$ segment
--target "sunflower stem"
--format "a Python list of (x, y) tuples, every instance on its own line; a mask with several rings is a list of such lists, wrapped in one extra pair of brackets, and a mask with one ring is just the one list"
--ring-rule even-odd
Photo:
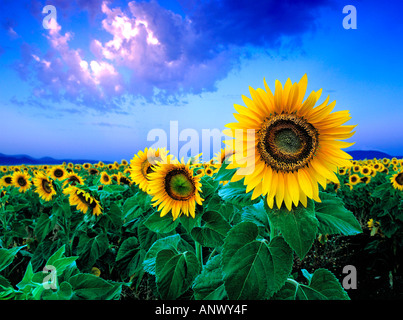
[[(195, 241), (195, 246), (196, 256), (198, 260), (201, 267), (203, 267), (203, 259), (202, 250), (202, 246), (199, 242)], [(197, 227), (201, 227), (201, 222), (199, 218), (198, 221), (196, 224)]]
[(202, 245), (200, 243), (196, 242), (196, 256), (199, 262), (201, 267), (203, 266), (203, 262), (202, 249)]

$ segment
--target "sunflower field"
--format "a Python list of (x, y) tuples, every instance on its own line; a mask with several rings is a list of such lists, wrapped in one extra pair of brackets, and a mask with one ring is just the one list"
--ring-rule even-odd
[[(379, 276), (386, 281), (389, 289), (401, 287), (401, 260), (403, 245), (403, 160), (395, 158), (356, 160), (340, 149), (352, 145), (342, 140), (352, 137), (354, 126), (342, 125), (350, 119), (348, 111), (331, 112), (335, 104), (327, 99), (315, 108), (322, 91), (313, 91), (304, 101), (307, 79), (305, 75), (298, 83), (276, 81), (274, 95), (265, 81), (265, 89), (250, 89), (251, 97), (242, 96), (246, 106), (235, 105), (237, 122), (227, 124), (225, 146), (213, 159), (203, 159), (203, 154), (195, 155), (186, 161), (177, 159), (164, 148), (147, 148), (137, 153), (131, 160), (111, 163), (65, 163), (58, 165), (25, 165), (0, 167), (0, 299), (27, 300), (128, 300), (301, 300), (347, 300), (372, 290), (372, 298), (381, 293), (363, 274)], [(358, 284), (342, 270), (348, 264), (358, 270)]]

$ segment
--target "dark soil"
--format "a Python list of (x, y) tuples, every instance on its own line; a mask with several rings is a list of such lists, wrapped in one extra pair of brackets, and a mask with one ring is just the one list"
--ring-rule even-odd
[[(389, 257), (394, 255), (385, 251), (384, 255), (377, 253), (372, 253), (366, 248), (370, 242), (372, 242), (377, 235), (370, 237), (369, 230), (365, 230), (360, 234), (352, 236), (329, 236), (328, 241), (323, 244), (316, 240), (307, 255), (301, 261), (296, 257), (293, 272), (298, 272), (298, 282), (307, 283), (300, 270), (305, 269), (312, 274), (317, 268), (325, 268), (332, 271), (342, 284), (343, 278), (347, 276), (347, 273), (343, 273), (343, 268), (347, 265), (351, 265), (355, 267), (357, 272), (357, 286), (355, 290), (351, 288), (346, 290), (352, 300), (388, 300), (403, 299), (403, 277), (398, 267), (401, 262)], [(380, 242), (385, 241), (380, 238)]]

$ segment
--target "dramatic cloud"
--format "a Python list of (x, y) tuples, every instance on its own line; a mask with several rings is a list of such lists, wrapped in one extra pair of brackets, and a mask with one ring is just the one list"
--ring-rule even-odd
[[(22, 61), (16, 68), (24, 79), (36, 83), (33, 93), (37, 98), (49, 98), (56, 102), (63, 99), (98, 109), (117, 109), (124, 96), (144, 97), (147, 101), (161, 102), (174, 101), (189, 94), (199, 94), (206, 91), (214, 91), (217, 81), (224, 78), (238, 61), (241, 55), (247, 53), (247, 46), (265, 46), (270, 48), (279, 43), (282, 37), (299, 35), (312, 29), (316, 9), (327, 4), (326, 0), (311, 1), (311, 5), (307, 6), (305, 1), (282, 1), (268, 0), (251, 3), (244, 0), (235, 2), (229, 0), (219, 1), (185, 2), (183, 6), (186, 16), (182, 16), (164, 8), (155, 1), (147, 2), (129, 2), (126, 7), (113, 6), (110, 2), (95, 0), (82, 0), (74, 4), (82, 10), (87, 10), (92, 18), (102, 17), (100, 21), (103, 33), (94, 35), (86, 48), (77, 49), (72, 47), (75, 32), (54, 21), (51, 29), (44, 34), (49, 44), (49, 49), (43, 54), (27, 43), (22, 48)], [(55, 6), (71, 10), (72, 6), (71, 1), (57, 0)]]

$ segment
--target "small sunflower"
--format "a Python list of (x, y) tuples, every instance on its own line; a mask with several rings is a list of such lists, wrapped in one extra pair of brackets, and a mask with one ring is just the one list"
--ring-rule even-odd
[(355, 185), (360, 182), (360, 177), (356, 174), (352, 174), (349, 178), (349, 182), (351, 185)]
[(98, 215), (102, 214), (102, 208), (99, 203), (99, 201), (94, 198), (91, 194), (77, 187), (73, 186), (69, 186), (63, 190), (63, 194), (69, 195), (69, 202), (71, 206), (76, 206), (78, 210), (79, 210), (85, 214), (90, 210), (93, 215)]
[(369, 184), (371, 180), (371, 176), (370, 175), (368, 176), (364, 176), (360, 178), (360, 182), (367, 184)]
[(148, 175), (152, 172), (154, 167), (158, 161), (165, 159), (168, 153), (165, 149), (161, 149), (145, 148), (145, 151), (139, 151), (130, 162), (130, 175), (131, 179), (142, 191), (147, 192), (148, 189), (149, 179)]
[(90, 168), (88, 171), (90, 175), (97, 175), (99, 174), (99, 170), (96, 168)]
[(108, 174), (107, 172), (102, 172), (101, 176), (100, 181), (103, 185), (108, 185), (112, 183), (112, 179), (111, 178)]
[(62, 180), (66, 179), (68, 173), (67, 172), (65, 168), (61, 166), (54, 166), (56, 167), (52, 167), (49, 171), (49, 173), (52, 178), (56, 180)]
[(205, 173), (205, 174), (211, 177), (213, 174), (213, 169), (211, 167), (207, 167), (207, 169), (206, 167), (204, 171)]
[(203, 200), (200, 196), (201, 190), (200, 176), (194, 176), (190, 166), (190, 161), (186, 164), (173, 159), (170, 156), (169, 163), (159, 163), (155, 166), (155, 170), (149, 174), (149, 181), (148, 185), (149, 189), (149, 193), (152, 197), (153, 206), (158, 206), (158, 210), (161, 211), (161, 217), (172, 211), (173, 220), (177, 219), (182, 213), (188, 216), (195, 218), (196, 203), (202, 205)]
[(84, 163), (83, 166), (83, 168), (87, 170), (90, 169), (92, 165), (89, 163)]
[(12, 179), (12, 175), (6, 175), (2, 177), (0, 183), (1, 185), (6, 187), (12, 185), (13, 185)]
[(52, 180), (44, 173), (43, 172), (39, 172), (34, 179), (34, 184), (36, 187), (36, 191), (40, 197), (41, 198), (46, 201), (50, 201), (52, 198), (56, 193), (55, 189), (54, 189)]
[(64, 186), (68, 183), (73, 186), (78, 185), (83, 185), (84, 183), (84, 179), (82, 177), (75, 173), (68, 173), (66, 176), (66, 180), (63, 185)]
[(383, 164), (381, 163), (376, 163), (375, 165), (374, 163), (373, 169), (377, 171), (378, 172), (382, 172), (385, 168)]
[(368, 166), (362, 166), (360, 169), (360, 173), (365, 176), (369, 176), (371, 173), (371, 168)]
[(391, 182), (394, 188), (398, 190), (403, 191), (403, 171), (401, 171), (393, 175), (390, 179)]
[(284, 86), (276, 79), (274, 95), (264, 80), (265, 90), (249, 88), (252, 99), (242, 95), (246, 107), (239, 105), (234, 105), (237, 113), (233, 114), (238, 122), (227, 124), (224, 133), (234, 139), (224, 142), (228, 144), (234, 140), (234, 155), (230, 157), (227, 169), (238, 169), (230, 181), (238, 181), (244, 178), (244, 183), (247, 187), (246, 192), (253, 191), (252, 199), (265, 195), (268, 206), (273, 209), (274, 199), (279, 209), (284, 203), (289, 211), (294, 203), (295, 207), (301, 202), (303, 206), (307, 207), (307, 197), (320, 202), (318, 183), (326, 189), (326, 178), (338, 184), (338, 179), (335, 173), (338, 167), (350, 167), (352, 157), (341, 149), (353, 145), (339, 140), (350, 138), (353, 134), (354, 125), (341, 125), (351, 119), (348, 111), (331, 112), (335, 106), (335, 101), (329, 104), (329, 97), (321, 104), (314, 108), (321, 95), (322, 90), (314, 91), (303, 101), (307, 86), (307, 78), (305, 74), (299, 82), (293, 84), (289, 78)]
[(341, 175), (345, 175), (347, 171), (344, 167), (340, 167), (339, 169), (338, 167), (338, 174)]
[(12, 185), (13, 183), (14, 187), (19, 188), (19, 192), (25, 193), (31, 186), (30, 179), (29, 175), (27, 173), (20, 171), (15, 171), (12, 177)]

